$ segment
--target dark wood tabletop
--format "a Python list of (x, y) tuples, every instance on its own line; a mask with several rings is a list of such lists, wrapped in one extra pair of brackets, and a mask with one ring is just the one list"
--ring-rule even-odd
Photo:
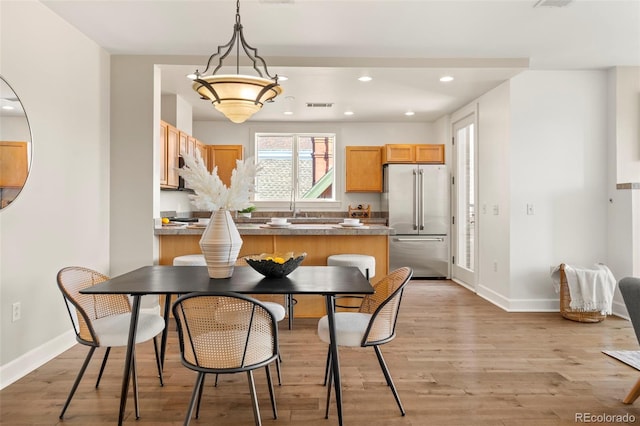
[(80, 291), (86, 294), (130, 294), (134, 295), (155, 294), (172, 294), (208, 291), (226, 291), (239, 293), (268, 294), (307, 294), (328, 295), (351, 294), (372, 294), (374, 289), (357, 267), (331, 266), (301, 266), (284, 278), (267, 278), (246, 265), (235, 268), (232, 277), (224, 279), (210, 279), (206, 266), (165, 266), (157, 265), (142, 267)]

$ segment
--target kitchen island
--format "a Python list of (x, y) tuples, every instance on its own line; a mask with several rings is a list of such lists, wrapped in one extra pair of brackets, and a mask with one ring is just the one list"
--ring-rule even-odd
[[(249, 223), (236, 223), (243, 240), (239, 258), (252, 254), (295, 251), (308, 253), (302, 265), (312, 266), (326, 265), (328, 255), (344, 253), (373, 255), (376, 260), (376, 269), (373, 282), (388, 274), (388, 237), (394, 230), (381, 224), (366, 224), (357, 228), (348, 228), (335, 224), (300, 223), (284, 228), (271, 228), (263, 224)], [(159, 265), (171, 265), (175, 256), (200, 253), (199, 240), (205, 227), (194, 225), (158, 227), (153, 231), (159, 238)], [(325, 314), (324, 301), (321, 296), (299, 296), (295, 310), (295, 317), (304, 317), (319, 318)]]

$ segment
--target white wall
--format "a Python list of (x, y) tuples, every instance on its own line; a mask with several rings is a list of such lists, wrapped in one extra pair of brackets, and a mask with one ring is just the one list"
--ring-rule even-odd
[[(607, 263), (607, 169), (607, 75), (605, 71), (527, 71), (511, 80), (511, 157), (511, 240), (510, 244), (511, 264), (511, 299), (516, 307), (518, 300), (526, 300), (530, 308), (537, 303), (542, 310), (546, 301), (556, 299), (549, 277), (549, 267), (563, 262), (579, 266), (591, 267), (597, 262)], [(526, 204), (533, 204), (534, 215), (526, 215)]]
[(512, 168), (510, 161), (510, 98), (511, 84), (506, 82), (479, 98), (477, 102), (478, 116), (478, 183), (478, 238), (477, 293), (498, 305), (507, 308), (510, 295), (509, 276), (510, 267), (509, 248), (510, 234), (511, 230), (509, 226), (511, 189), (510, 175)]
[[(33, 140), (33, 163), (25, 188), (13, 204), (0, 212), (0, 386), (5, 386), (59, 353), (75, 342), (67, 312), (56, 284), (56, 273), (63, 267), (70, 265), (83, 265), (109, 274), (109, 91), (109, 57), (104, 51), (40, 3), (28, 0), (19, 2), (0, 1), (0, 73), (7, 79), (23, 102), (32, 128)], [(22, 320), (11, 322), (11, 304), (20, 301), (22, 308)]]

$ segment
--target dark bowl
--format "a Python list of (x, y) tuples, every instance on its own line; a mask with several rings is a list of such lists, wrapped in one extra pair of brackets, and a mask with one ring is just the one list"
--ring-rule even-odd
[(244, 259), (252, 268), (266, 277), (275, 278), (281, 278), (286, 276), (296, 269), (302, 262), (306, 256), (306, 252), (298, 253), (288, 252), (290, 253), (264, 253), (257, 255), (246, 256)]

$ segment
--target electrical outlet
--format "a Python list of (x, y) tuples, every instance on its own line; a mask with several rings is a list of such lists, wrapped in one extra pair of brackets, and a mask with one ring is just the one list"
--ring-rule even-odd
[(12, 304), (12, 323), (21, 319), (21, 306), (20, 302), (16, 302)]
[(534, 208), (533, 204), (527, 204), (526, 209), (527, 215), (534, 215)]

